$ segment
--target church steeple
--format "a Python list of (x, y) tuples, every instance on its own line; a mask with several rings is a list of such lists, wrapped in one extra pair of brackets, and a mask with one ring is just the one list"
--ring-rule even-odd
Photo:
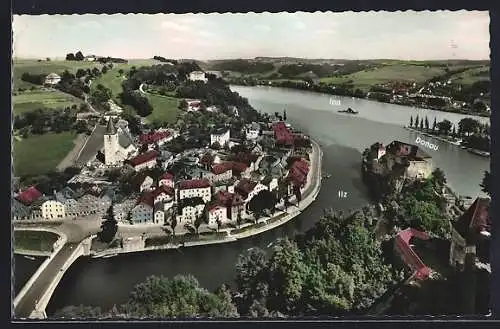
[(117, 132), (115, 127), (114, 126), (112, 118), (109, 118), (105, 135), (115, 135)]

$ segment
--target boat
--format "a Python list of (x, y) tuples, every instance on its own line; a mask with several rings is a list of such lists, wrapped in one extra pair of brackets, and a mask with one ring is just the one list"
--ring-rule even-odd
[(24, 255), (24, 258), (31, 260), (35, 260), (36, 258), (32, 256)]
[(102, 258), (109, 258), (114, 257), (118, 255), (117, 253), (113, 253), (115, 254), (110, 254), (102, 256)]
[(323, 178), (327, 179), (331, 178), (331, 174), (325, 173), (323, 174)]
[(341, 113), (356, 114), (360, 113), (359, 112), (354, 110), (353, 109), (349, 107), (350, 108), (348, 108), (345, 110), (340, 110), (337, 112)]
[(471, 153), (481, 156), (486, 157), (490, 157), (490, 153), (488, 152), (474, 149), (470, 149), (470, 148), (467, 150)]

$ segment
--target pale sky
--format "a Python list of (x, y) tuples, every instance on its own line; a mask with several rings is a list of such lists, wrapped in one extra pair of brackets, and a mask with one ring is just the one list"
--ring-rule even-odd
[(489, 15), (487, 11), (391, 12), (371, 12), (360, 13), (354, 12), (333, 13), (303, 13), (195, 14), (164, 14), (148, 15), (140, 14), (90, 15), (45, 15), (37, 16), (15, 15), (13, 19), (13, 57), (24, 58), (64, 57), (67, 53), (81, 50), (85, 55), (90, 54), (128, 58), (150, 58), (155, 55), (171, 58), (216, 59), (239, 58), (252, 58), (257, 56), (344, 59), (377, 59), (384, 58), (426, 60), (441, 59), (489, 59)]

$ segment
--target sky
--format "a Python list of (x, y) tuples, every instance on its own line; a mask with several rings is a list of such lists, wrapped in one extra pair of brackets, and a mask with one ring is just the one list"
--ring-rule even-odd
[(38, 16), (18, 15), (13, 16), (13, 57), (18, 58), (60, 58), (71, 52), (81, 51), (86, 55), (90, 54), (126, 58), (150, 58), (156, 55), (168, 58), (186, 58), (203, 60), (237, 58), (252, 58), (257, 56), (344, 59), (399, 59), (414, 60), (465, 59), (478, 60), (489, 59), (489, 14), (485, 11), (440, 11), (373, 12), (264, 13), (226, 14), (166, 14), (146, 15), (142, 14), (90, 15), (42, 15)]

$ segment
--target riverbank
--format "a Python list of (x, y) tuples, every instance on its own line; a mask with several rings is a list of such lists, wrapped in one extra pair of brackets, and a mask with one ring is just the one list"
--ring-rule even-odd
[(447, 143), (458, 147), (471, 153), (481, 157), (490, 158), (490, 152), (487, 152), (471, 148), (466, 147), (461, 145), (459, 141), (452, 141), (443, 137), (434, 135), (427, 132), (421, 131), (417, 129), (406, 126), (404, 128), (411, 131), (416, 132), (425, 136), (433, 138)]
[[(254, 236), (273, 229), (288, 222), (303, 212), (316, 199), (321, 187), (322, 178), (321, 171), (323, 152), (317, 142), (312, 141), (312, 151), (310, 156), (311, 162), (311, 170), (304, 188), (303, 197), (299, 204), (289, 206), (288, 210), (275, 213), (272, 217), (259, 219), (257, 224), (244, 224), (238, 228), (221, 230), (218, 234), (214, 234), (214, 238), (203, 240), (199, 238), (189, 241), (185, 241), (178, 243), (169, 243), (162, 245), (146, 246), (147, 237), (137, 236), (133, 245), (99, 251), (94, 251), (90, 253), (93, 258), (106, 258), (128, 253), (142, 252), (159, 250), (176, 249), (195, 246), (217, 244), (232, 242)], [(291, 202), (295, 201), (293, 196)], [(222, 233), (223, 237), (219, 237)]]
[(414, 106), (414, 104), (401, 102), (395, 102), (385, 101), (378, 99), (366, 97), (361, 97), (350, 94), (336, 93), (334, 88), (327, 92), (315, 90), (311, 87), (294, 87), (288, 84), (284, 85), (277, 83), (268, 84), (264, 83), (255, 85), (241, 84), (236, 82), (230, 81), (229, 83), (230, 85), (248, 87), (254, 87), (258, 86), (267, 87), (274, 87), (292, 90), (306, 91), (319, 94), (335, 96), (351, 97), (355, 99), (359, 99), (371, 101), (384, 104), (388, 104), (399, 105), (413, 108), (418, 109), (431, 110), (441, 112), (458, 114), (476, 117), (490, 118), (490, 114), (486, 113), (471, 113), (467, 111), (463, 111), (450, 109), (446, 108), (435, 108), (419, 106)]

